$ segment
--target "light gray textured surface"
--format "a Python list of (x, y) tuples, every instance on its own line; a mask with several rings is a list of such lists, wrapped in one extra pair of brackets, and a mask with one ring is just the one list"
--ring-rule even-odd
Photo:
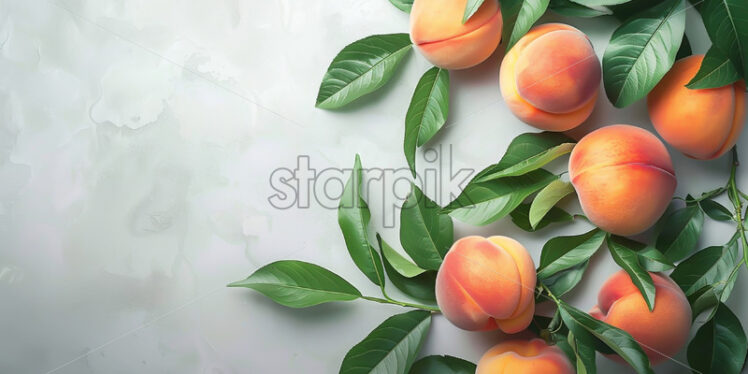
[[(313, 168), (349, 168), (357, 151), (365, 167), (398, 168), (406, 165), (401, 146), (405, 112), (416, 81), (429, 65), (417, 53), (408, 58), (392, 83), (342, 112), (317, 111), (313, 105), (319, 81), (333, 56), (347, 43), (374, 33), (407, 32), (408, 17), (383, 0), (211, 0), (0, 0), (0, 298), (0, 372), (7, 373), (234, 373), (335, 373), (345, 352), (385, 318), (404, 309), (360, 301), (296, 310), (281, 307), (251, 291), (223, 287), (271, 261), (291, 258), (314, 262), (337, 272), (370, 296), (378, 291), (353, 265), (346, 253), (334, 212), (313, 201), (308, 209), (274, 209), (266, 199), (274, 193), (268, 182), (272, 170), (281, 167), (294, 168), (297, 155), (309, 155)], [(496, 55), (478, 68), (453, 73), (449, 124), (429, 145), (451, 151), (454, 166), (480, 169), (497, 160), (513, 136), (533, 129), (513, 117), (499, 96)], [(463, 332), (436, 316), (424, 354), (451, 354), (475, 361), (501, 335)], [(694, 161), (672, 152), (679, 181), (678, 194), (699, 193), (726, 182), (729, 160)], [(551, 228), (530, 236), (504, 220), (479, 229), (458, 223), (455, 236), (501, 234), (521, 240), (537, 261), (541, 245), (551, 236), (584, 232), (584, 224)], [(606, 253), (596, 256), (582, 284), (567, 299), (584, 310), (593, 306), (599, 285), (617, 268)], [(602, 94), (589, 126), (628, 122), (652, 130), (643, 101), (621, 111), (612, 107)], [(370, 200), (374, 225), (392, 245), (397, 243), (397, 229), (381, 229), (396, 193), (403, 197), (405, 181), (388, 180)], [(616, 23), (612, 19), (574, 20), (569, 22), (589, 33), (600, 56)], [(748, 276), (743, 268), (730, 304), (741, 318), (748, 318)], [(704, 53), (709, 43), (695, 12), (689, 11), (688, 33), (696, 52)], [(701, 245), (723, 243), (731, 234), (729, 224), (708, 224)], [(600, 356), (600, 373), (624, 373), (628, 370)], [(684, 373), (676, 362), (658, 366), (658, 373)], [(748, 166), (741, 168), (740, 182), (748, 188)], [(739, 141), (748, 160), (748, 135)]]

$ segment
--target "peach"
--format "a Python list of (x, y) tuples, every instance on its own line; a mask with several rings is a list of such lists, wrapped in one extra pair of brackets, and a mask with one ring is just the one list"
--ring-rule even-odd
[(679, 60), (650, 93), (647, 102), (651, 120), (656, 130), (665, 141), (689, 157), (704, 160), (717, 158), (734, 146), (743, 128), (745, 119), (745, 85), (744, 81), (713, 89), (690, 89), (685, 86), (696, 75), (704, 58), (704, 55), (694, 55)]
[(614, 125), (598, 129), (583, 137), (573, 149), (569, 161), (569, 173), (572, 184), (576, 190), (582, 209), (591, 222), (604, 230), (614, 234), (628, 236), (637, 234), (651, 227), (664, 212), (672, 198), (677, 184), (671, 159), (666, 148), (658, 138), (646, 130), (628, 125)]
[(528, 374), (574, 374), (575, 370), (562, 350), (555, 346), (549, 346), (541, 339), (536, 338), (528, 341), (508, 341), (500, 343), (486, 352), (477, 364), (476, 374), (513, 374), (517, 373)]
[[(610, 277), (603, 285), (598, 296), (598, 305), (594, 307), (590, 313), (593, 317), (626, 331), (641, 345), (653, 365), (661, 362), (678, 353), (684, 346), (688, 340), (691, 323), (691, 308), (683, 291), (667, 276), (657, 273), (650, 273), (655, 285), (656, 293), (654, 310), (650, 311), (644, 299), (625, 271), (621, 270)], [(619, 356), (611, 356), (616, 360), (624, 362)]]
[(433, 64), (439, 67), (447, 69), (465, 69), (476, 65), (487, 59), (494, 51), (501, 40), (502, 22), (502, 16), (497, 0), (486, 0), (472, 17), (466, 23), (462, 23), (463, 15), (468, 0), (415, 0), (410, 14), (410, 35), (413, 42), (424, 57)]
[(457, 327), (471, 331), (500, 329), (506, 333), (514, 333), (524, 330), (531, 322), (535, 307), (534, 298), (534, 288), (536, 284), (535, 266), (532, 259), (524, 247), (514, 239), (502, 236), (494, 236), (487, 238), (476, 236), (469, 236), (456, 241), (446, 256), (437, 274), (435, 290), (437, 302), (444, 316)]
[(590, 41), (586, 35), (574, 27), (559, 23), (550, 23), (534, 27), (514, 45), (504, 58), (500, 70), (500, 87), (502, 95), (511, 111), (521, 120), (538, 128), (551, 131), (566, 131), (579, 125), (590, 116), (597, 99), (601, 77), (601, 66)]

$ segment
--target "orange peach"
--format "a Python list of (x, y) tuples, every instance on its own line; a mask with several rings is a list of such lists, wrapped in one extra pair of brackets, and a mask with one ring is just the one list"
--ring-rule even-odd
[(500, 343), (486, 352), (477, 364), (476, 374), (513, 374), (517, 373), (528, 374), (574, 374), (575, 370), (562, 350), (555, 346), (549, 346), (541, 339), (534, 339), (527, 341), (508, 341)]
[(511, 111), (521, 120), (538, 128), (551, 131), (566, 131), (579, 125), (590, 116), (597, 99), (601, 77), (601, 66), (591, 43), (586, 35), (572, 26), (558, 23), (550, 23), (534, 27), (514, 45), (504, 58), (500, 71), (500, 87), (502, 95)]
[(436, 66), (447, 69), (465, 69), (476, 65), (487, 59), (494, 51), (501, 40), (502, 16), (497, 0), (486, 0), (472, 17), (466, 23), (462, 23), (463, 16), (467, 0), (416, 0), (413, 4), (410, 15), (410, 35), (413, 42), (424, 57)]
[(435, 289), (437, 302), (444, 316), (452, 323), (462, 329), (475, 331), (500, 329), (507, 333), (515, 333), (525, 329), (531, 322), (535, 306), (533, 294), (536, 283), (536, 275), (533, 260), (523, 246), (516, 240), (498, 235), (487, 238), (476, 236), (469, 236), (456, 241), (446, 256), (438, 272)]
[(590, 133), (581, 139), (571, 153), (569, 163), (569, 173), (572, 184), (576, 190), (582, 209), (591, 222), (604, 230), (614, 234), (627, 236), (637, 234), (651, 227), (664, 212), (673, 196), (677, 184), (671, 159), (666, 148), (658, 138), (646, 130), (628, 125), (615, 125), (601, 128)]
[(719, 157), (735, 145), (744, 125), (745, 117), (745, 84), (742, 80), (734, 84), (712, 89), (690, 89), (685, 86), (696, 75), (704, 58), (704, 55), (695, 55), (679, 60), (650, 93), (647, 100), (650, 117), (655, 129), (666, 142), (688, 156), (697, 159), (713, 159)]
[[(663, 361), (679, 352), (688, 340), (692, 314), (690, 306), (684, 293), (669, 277), (658, 273), (650, 273), (655, 285), (656, 293), (654, 310), (650, 311), (644, 299), (625, 271), (621, 270), (610, 277), (601, 288), (598, 297), (598, 305), (594, 307), (590, 313), (593, 317), (626, 331), (641, 345), (653, 365)], [(615, 360), (624, 361), (618, 356), (612, 356)]]

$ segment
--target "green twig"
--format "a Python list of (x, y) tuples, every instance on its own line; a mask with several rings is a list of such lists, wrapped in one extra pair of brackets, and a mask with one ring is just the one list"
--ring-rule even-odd
[(373, 301), (378, 303), (398, 305), (403, 307), (407, 307), (425, 310), (433, 312), (440, 312), (439, 308), (431, 306), (418, 304), (399, 301), (391, 299), (386, 299), (375, 297), (365, 296), (361, 296), (361, 298), (366, 300)]
[(727, 188), (728, 188), (728, 195), (735, 209), (734, 218), (737, 225), (737, 230), (741, 240), (743, 252), (743, 261), (748, 268), (748, 238), (746, 238), (745, 229), (742, 213), (743, 209), (743, 202), (741, 196), (745, 196), (738, 188), (736, 179), (738, 166), (740, 165), (737, 152), (737, 147), (733, 147), (732, 152), (732, 163), (730, 177)]

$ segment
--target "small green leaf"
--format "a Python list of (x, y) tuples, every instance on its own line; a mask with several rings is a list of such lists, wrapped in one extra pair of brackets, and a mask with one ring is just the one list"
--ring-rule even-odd
[(599, 320), (569, 305), (563, 301), (559, 300), (558, 304), (562, 319), (572, 333), (578, 337), (587, 334), (591, 335), (598, 339), (624, 359), (638, 374), (653, 374), (648, 358), (637, 342), (626, 332)]
[(711, 218), (718, 221), (728, 221), (732, 220), (733, 216), (731, 212), (725, 207), (721, 204), (713, 200), (709, 199), (703, 199), (699, 203), (703, 211)]
[(706, 286), (716, 287), (720, 286), (724, 287), (732, 271), (736, 265), (740, 263), (738, 244), (734, 239), (723, 246), (714, 246), (703, 249), (697, 252), (692, 256), (680, 263), (671, 274), (670, 276), (681, 288), (688, 297)]
[(529, 213), (529, 219), (532, 227), (536, 227), (545, 215), (562, 199), (566, 196), (576, 191), (575, 190), (571, 183), (558, 179), (549, 184), (540, 191), (532, 202)]
[(545, 279), (559, 272), (570, 268), (589, 260), (600, 247), (605, 239), (606, 233), (598, 229), (594, 229), (586, 233), (575, 236), (563, 236), (550, 239), (543, 247), (540, 259), (540, 264), (537, 273), (538, 279)]
[(440, 214), (441, 208), (420, 191), (417, 186), (411, 184), (411, 192), (404, 202), (401, 210), (400, 241), (404, 249), (419, 267), (431, 270), (438, 270), (444, 257), (454, 241), (452, 220), (449, 216)]
[(475, 178), (470, 182), (456, 199), (443, 208), (442, 213), (446, 213), (464, 222), (475, 225), (485, 225), (505, 216), (511, 212), (529, 196), (546, 186), (558, 177), (542, 169), (539, 169), (520, 176), (503, 178), (486, 182), (475, 182)]
[(633, 249), (628, 248), (622, 238), (613, 235), (608, 236), (607, 243), (611, 254), (615, 262), (623, 269), (624, 269), (640, 292), (649, 307), (650, 311), (654, 310), (656, 293), (655, 287), (652, 278), (648, 272), (643, 268), (639, 262), (639, 257)]
[(733, 83), (741, 79), (740, 73), (736, 69), (734, 64), (727, 54), (719, 49), (719, 47), (713, 45), (707, 52), (697, 73), (691, 81), (685, 86), (691, 89), (706, 89), (722, 87)]
[(422, 76), (416, 87), (407, 112), (405, 122), (404, 153), (413, 175), (415, 178), (415, 149), (423, 145), (443, 126), (447, 119), (449, 107), (449, 71), (434, 66)]
[(260, 268), (247, 278), (236, 282), (230, 283), (227, 287), (244, 287), (256, 290), (279, 304), (294, 308), (303, 308), (328, 302), (356, 300), (362, 294), (353, 286), (341, 277), (326, 269), (317, 265), (300, 261), (285, 260), (271, 263)]
[(468, 361), (451, 356), (437, 356), (433, 355), (424, 357), (415, 362), (409, 374), (474, 374), (476, 370), (476, 365)]
[(642, 249), (636, 252), (639, 257), (639, 262), (645, 270), (652, 272), (660, 272), (673, 269), (675, 266), (667, 257), (654, 247), (650, 246), (646, 246)]
[(577, 339), (572, 332), (569, 332), (568, 337), (568, 343), (572, 348), (576, 360), (575, 366), (577, 370), (577, 374), (596, 374), (596, 352), (593, 345), (589, 344), (583, 339)]
[(603, 57), (603, 76), (606, 93), (611, 103), (620, 108), (625, 107), (646, 96), (657, 84), (672, 66), (684, 35), (686, 15), (684, 11), (684, 0), (667, 0), (630, 18), (615, 31)]
[(431, 321), (431, 314), (426, 311), (416, 310), (390, 317), (377, 327), (365, 338), (348, 351), (341, 365), (339, 374), (362, 374), (366, 373), (389, 374), (406, 374), (410, 369), (427, 335)]
[(381, 87), (390, 79), (405, 56), (412, 48), (412, 43), (408, 34), (404, 33), (395, 34), (373, 35), (359, 40), (345, 47), (333, 60), (324, 76), (317, 96), (316, 107), (326, 109), (335, 109), (343, 106), (366, 94), (370, 93)]
[(425, 272), (426, 270), (419, 267), (399, 253), (383, 240), (378, 233), (376, 237), (383, 256), (399, 274), (406, 278), (411, 278), (419, 275)]
[(408, 13), (411, 11), (414, 0), (389, 0), (392, 5), (393, 5), (402, 11)]
[(550, 10), (558, 14), (569, 17), (576, 17), (589, 18), (607, 15), (611, 15), (611, 12), (603, 8), (599, 9), (593, 9), (581, 4), (576, 3), (570, 0), (550, 0), (549, 7)]
[[(393, 285), (406, 294), (417, 299), (428, 301), (432, 303), (436, 303), (435, 296), (435, 291), (436, 271), (426, 271), (416, 266), (396, 252), (377, 234), (378, 245), (383, 253), (383, 263), (385, 271)], [(400, 262), (400, 267), (404, 270), (402, 273), (395, 268), (392, 262), (393, 258)], [(406, 277), (403, 273), (410, 275), (416, 273), (418, 270), (417, 274)]]
[(692, 294), (688, 296), (688, 300), (691, 305), (692, 311), (692, 317), (694, 320), (703, 312), (711, 308), (715, 308), (712, 313), (716, 313), (716, 308), (720, 302), (726, 302), (729, 297), (731, 292), (734, 287), (738, 272), (734, 271), (726, 280), (703, 287)]
[(676, 60), (678, 60), (692, 55), (693, 53), (689, 40), (685, 33), (684, 33), (682, 42), (680, 47), (676, 55)]
[(462, 21), (463, 24), (467, 22), (479, 9), (480, 7), (484, 2), (484, 0), (467, 0), (467, 1)]
[(490, 166), (483, 170), (476, 176), (475, 180), (479, 182), (483, 182), (511, 176), (519, 176), (540, 168), (555, 159), (570, 152), (573, 148), (575, 144), (573, 140), (560, 133), (543, 132), (541, 133), (525, 133), (520, 135), (513, 139), (504, 155), (498, 163)]
[(379, 255), (370, 243), (368, 235), (368, 226), (370, 219), (370, 212), (365, 200), (361, 196), (360, 191), (362, 183), (361, 159), (357, 153), (352, 173), (343, 190), (338, 209), (338, 222), (344, 237), (345, 243), (351, 257), (358, 268), (374, 283), (384, 288), (383, 266)]
[(545, 12), (549, 4), (549, 0), (524, 0), (520, 8), (507, 44), (507, 50), (511, 49), (514, 44), (523, 36), (528, 32), (533, 25)]
[(589, 260), (587, 260), (570, 268), (558, 272), (546, 278), (538, 281), (545, 285), (552, 293), (558, 297), (562, 296), (573, 289), (581, 280), (589, 264)]
[(529, 219), (530, 203), (523, 203), (513, 210), (510, 214), (513, 223), (518, 227), (527, 232), (534, 232), (543, 228), (553, 223), (568, 222), (573, 221), (574, 217), (562, 209), (557, 207), (552, 207), (550, 211), (546, 214), (534, 228), (530, 224)]
[(704, 218), (701, 209), (697, 204), (676, 210), (664, 219), (663, 228), (657, 238), (655, 246), (665, 254), (671, 261), (675, 262), (680, 260), (687, 256), (696, 248), (702, 229)]
[(699, 10), (701, 14), (705, 27), (714, 46), (728, 55), (738, 72), (742, 72), (743, 76), (748, 72), (748, 15), (748, 3), (744, 0), (705, 0)]
[(748, 344), (745, 333), (739, 319), (733, 313), (725, 304), (720, 304), (713, 318), (702, 326), (688, 345), (687, 354), (689, 363), (695, 373), (740, 374), (743, 367), (748, 349)]

